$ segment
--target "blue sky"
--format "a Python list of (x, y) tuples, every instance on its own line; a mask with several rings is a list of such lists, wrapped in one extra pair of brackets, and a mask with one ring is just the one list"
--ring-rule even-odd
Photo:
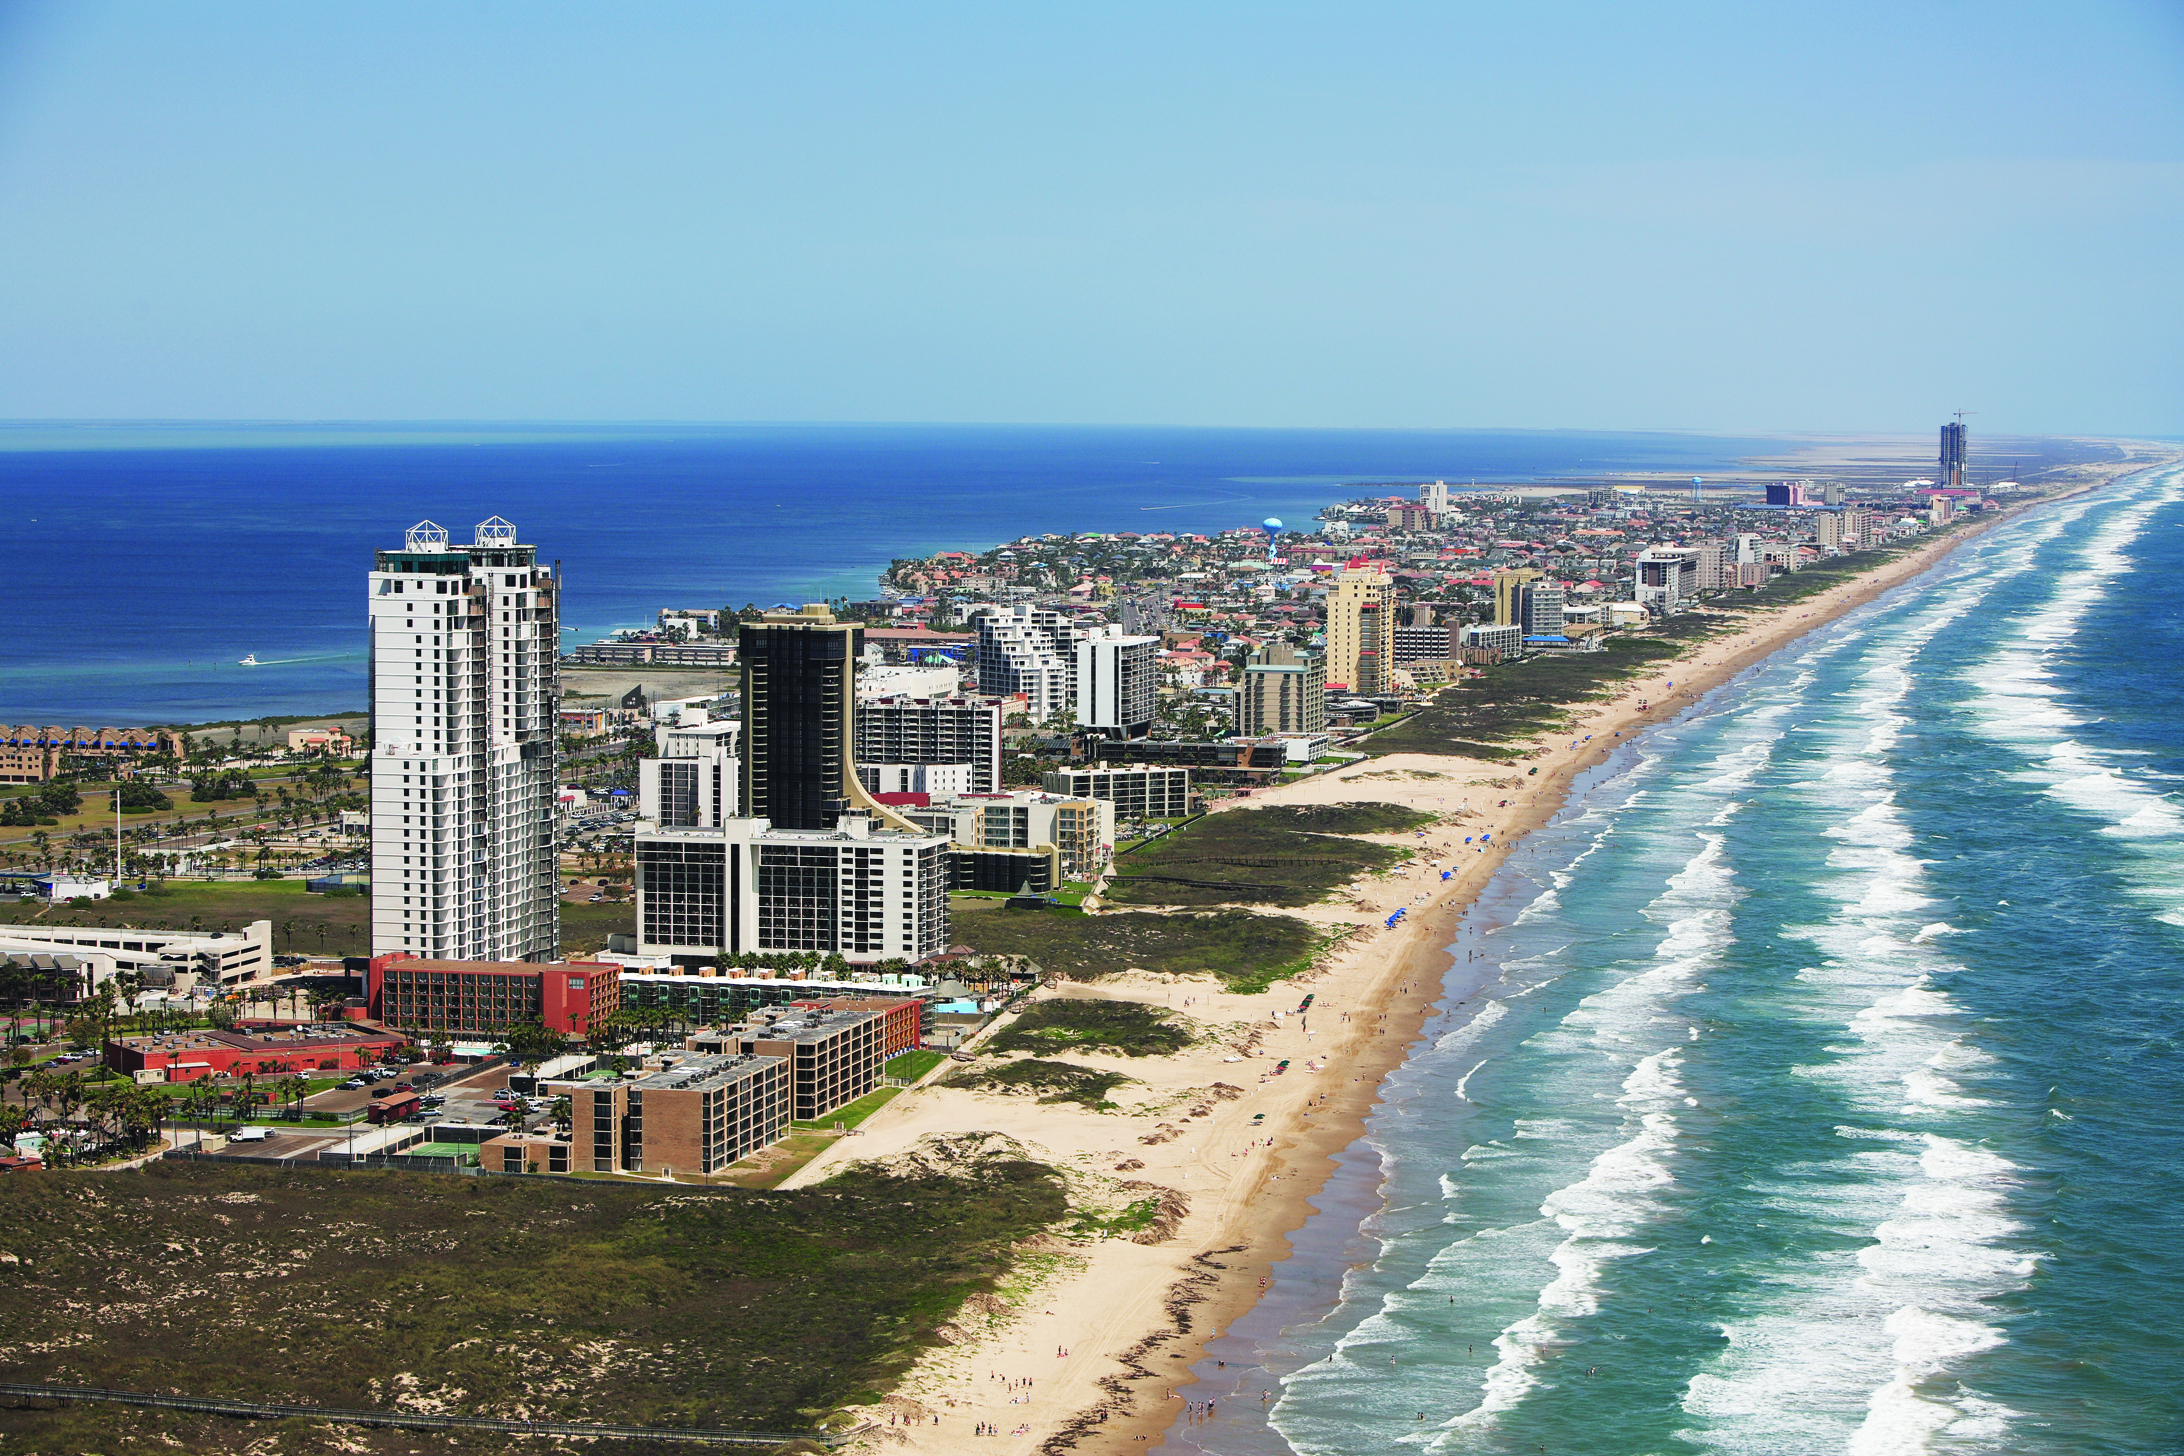
[(2176, 4), (724, 5), (0, 3), (0, 414), (16, 418), (979, 421), (1926, 431), (1953, 408), (1976, 408), (1985, 432), (2184, 433), (2184, 21)]

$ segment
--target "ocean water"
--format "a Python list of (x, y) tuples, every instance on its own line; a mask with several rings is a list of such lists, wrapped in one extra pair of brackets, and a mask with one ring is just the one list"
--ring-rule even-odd
[(361, 710), (365, 697), (363, 577), (375, 548), (399, 545), (406, 526), (429, 517), (464, 541), (475, 522), (498, 513), (566, 570), (569, 643), (652, 622), (657, 609), (873, 596), (888, 561), (941, 549), (978, 549), (1028, 533), (1080, 530), (1209, 532), (1279, 518), (1304, 524), (1354, 482), (1435, 479), (1492, 483), (1625, 470), (1709, 471), (1782, 442), (1657, 434), (924, 427), (507, 429), (0, 426), (0, 497), (8, 502), (0, 598), (0, 721), (121, 726)]
[(1177, 1428), (1162, 1449), (1212, 1453), (1719, 1453), (1723, 1456), (2171, 1453), (2184, 1449), (2184, 757), (2183, 472), (2168, 469), (2032, 512), (1969, 543), (1932, 572), (1785, 650), (1607, 761), (1556, 822), (1523, 845), (1464, 924), (1444, 1004), (1275, 1278), (1272, 1296), (1212, 1348), (1192, 1397), (1220, 1399), (1216, 1419)]

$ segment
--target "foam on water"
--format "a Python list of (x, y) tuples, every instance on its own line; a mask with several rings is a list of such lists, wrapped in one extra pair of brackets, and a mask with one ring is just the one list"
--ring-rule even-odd
[[(1826, 920), (1781, 932), (1814, 943), (1825, 959), (1796, 973), (1790, 1015), (1834, 1020), (1850, 1041), (1826, 1047), (1831, 1059), (1791, 1069), (1834, 1090), (1848, 1107), (1878, 1124), (1833, 1163), (1810, 1165), (1773, 1193), (1842, 1241), (1864, 1228), (1870, 1240), (1851, 1257), (1825, 1241), (1770, 1275), (1771, 1297), (1722, 1326), (1726, 1350), (1691, 1377), (1685, 1391), (1686, 1439), (1713, 1451), (1762, 1453), (1840, 1448), (1864, 1456), (1917, 1452), (1964, 1420), (1980, 1397), (1954, 1374), (1959, 1362), (2006, 1339), (1988, 1317), (1989, 1302), (2020, 1287), (2037, 1256), (2015, 1246), (2024, 1229), (2008, 1208), (2008, 1163), (1958, 1143), (1930, 1125), (1989, 1105), (1958, 1080), (1993, 1062), (1961, 1024), (1961, 1009), (1936, 980), (1962, 971), (1936, 944), (1956, 928), (1918, 914), (1933, 902), (1913, 832), (1901, 813), (1894, 757), (1909, 721), (1904, 702), (1920, 682), (1920, 656), (1938, 632), (1996, 589), (1996, 577), (2033, 569), (2030, 552), (2015, 555), (2000, 573), (1972, 578), (1873, 637), (1859, 682), (1822, 739), (1831, 753), (1795, 788), (1815, 810), (1837, 814), (1820, 832), (1832, 845), (1812, 890), (1835, 908)], [(1986, 1402), (1978, 1419), (2007, 1426), (2007, 1411)]]
[[(1268, 1439), (1316, 1456), (1410, 1445), (1509, 1456), (1538, 1449), (1918, 1456), (2036, 1448), (2078, 1396), (2047, 1400), (2055, 1362), (2014, 1342), (2022, 1292), (2040, 1281), (2039, 1317), (2052, 1318), (2050, 1267), (2026, 1210), (2057, 1193), (2044, 1161), (2051, 1139), (2091, 1136), (2084, 1098), (2026, 1089), (2027, 1028), (2009, 1021), (2025, 990), (2010, 959), (2040, 896), (2008, 831), (2043, 794), (2088, 848), (2151, 856), (2184, 836), (2167, 755), (2145, 763), (2117, 749), (2055, 652), (2007, 659), (2031, 626), (2058, 635), (2104, 602), (2183, 476), (2174, 473), (2038, 512), (1966, 545), (1939, 570), (1832, 625), (1632, 749), (1629, 770), (1519, 852), (1485, 934), (1501, 977), (1471, 1024), (1435, 1035), (1405, 1069), (1402, 1114), (1378, 1119), (1372, 1145), (1405, 1151), (1343, 1273), (1339, 1303), (1282, 1329)], [(1979, 751), (2007, 713), (2024, 736), (2002, 757)], [(1207, 1435), (1186, 1448), (1235, 1456), (1277, 1450)], [(2081, 603), (2059, 596), (2106, 571)]]
[[(2117, 590), (2118, 579), (2137, 570), (2132, 551), (2159, 512), (2184, 499), (2184, 470), (2156, 472), (2128, 492), (2103, 502), (2100, 523), (2051, 573), (2055, 585), (2043, 604), (2016, 619), (1997, 647), (1966, 670), (1964, 677), (1977, 690), (1969, 704), (1981, 732), (2023, 756), (2027, 766), (2020, 775), (2065, 808), (2103, 822), (2103, 834), (2130, 844), (2126, 874), (2136, 896), (2150, 903), (2151, 915), (2168, 924), (2184, 924), (2184, 812), (2140, 773), (2074, 738), (2088, 721), (2066, 701), (2057, 681), (2057, 654), (2069, 649), (2088, 613)], [(2095, 509), (2090, 503), (2073, 520)]]

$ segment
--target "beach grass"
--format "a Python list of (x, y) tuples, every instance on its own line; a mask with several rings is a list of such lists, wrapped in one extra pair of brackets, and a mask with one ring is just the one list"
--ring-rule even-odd
[(1096, 1110), (1114, 1107), (1107, 1094), (1134, 1079), (1125, 1075), (1047, 1059), (1027, 1058), (954, 1079), (952, 1084), (965, 1089), (1010, 1094), (1035, 1094), (1042, 1103), (1072, 1103)]
[[(888, 1385), (968, 1299), (1007, 1274), (1014, 1245), (1067, 1216), (1067, 1196), (1052, 1169), (1024, 1160), (999, 1160), (949, 1175), (905, 1178), (853, 1167), (819, 1188), (778, 1194), (548, 1179), (154, 1163), (129, 1177), (53, 1174), (0, 1180), (0, 1222), (17, 1259), (0, 1291), (12, 1378), (368, 1409), (392, 1406), (579, 1420), (797, 1431)], [(260, 1439), (245, 1427), (187, 1414), (92, 1406), (0, 1410), (0, 1448), (43, 1451), (238, 1450)], [(315, 1427), (282, 1438), (281, 1451), (506, 1451), (508, 1437)]]
[(1653, 671), (1698, 643), (1744, 626), (1741, 609), (1687, 613), (1648, 628), (1646, 636), (1610, 637), (1601, 651), (1539, 656), (1486, 668), (1484, 677), (1449, 685), (1411, 716), (1357, 744), (1372, 756), (1401, 752), (1469, 757), (1501, 762), (1515, 761), (1526, 741), (1560, 727), (1577, 704), (1607, 695), (1631, 678)]
[(1364, 803), (1251, 809), (1208, 815), (1115, 861), (1107, 897), (1116, 904), (1198, 906), (1240, 903), (1295, 907), (1316, 903), (1358, 875), (1391, 867), (1405, 856), (1395, 847), (1362, 842), (1346, 836), (1400, 832), (1433, 822), (1433, 816), (1392, 804)]
[(1134, 1057), (1171, 1054), (1191, 1044), (1193, 1038), (1168, 1009), (1131, 1000), (1048, 999), (1034, 1004), (985, 1044), (985, 1050), (1000, 1052), (1051, 1052), (1064, 1049), (1111, 1051)]
[(1183, 975), (1214, 974), (1233, 985), (1275, 978), (1304, 968), (1324, 942), (1321, 934), (1311, 923), (1289, 916), (1230, 910), (1206, 913), (1172, 914), (1118, 912), (1063, 917), (1044, 912), (994, 912), (956, 917), (952, 934), (979, 952), (1026, 956), (1048, 973), (1081, 981), (1132, 969)]

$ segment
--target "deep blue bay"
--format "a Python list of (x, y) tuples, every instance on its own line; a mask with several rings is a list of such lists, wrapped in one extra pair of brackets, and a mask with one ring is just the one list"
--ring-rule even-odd
[[(889, 560), (939, 549), (978, 549), (1031, 532), (1209, 530), (1255, 525), (1269, 515), (1304, 523), (1352, 482), (1443, 478), (1497, 483), (1620, 470), (1709, 470), (1781, 442), (1716, 437), (1477, 431), (1311, 431), (1024, 427), (481, 427), (13, 426), (0, 428), (0, 486), (10, 504), (0, 615), (11, 625), (0, 654), (0, 720), (96, 726), (361, 710), (365, 695), (363, 578), (375, 547), (399, 545), (404, 527), (430, 517), (464, 541), (475, 522), (498, 513), (566, 570), (568, 642), (651, 621), (658, 608), (869, 596)], [(237, 667), (251, 653), (267, 667)]]

